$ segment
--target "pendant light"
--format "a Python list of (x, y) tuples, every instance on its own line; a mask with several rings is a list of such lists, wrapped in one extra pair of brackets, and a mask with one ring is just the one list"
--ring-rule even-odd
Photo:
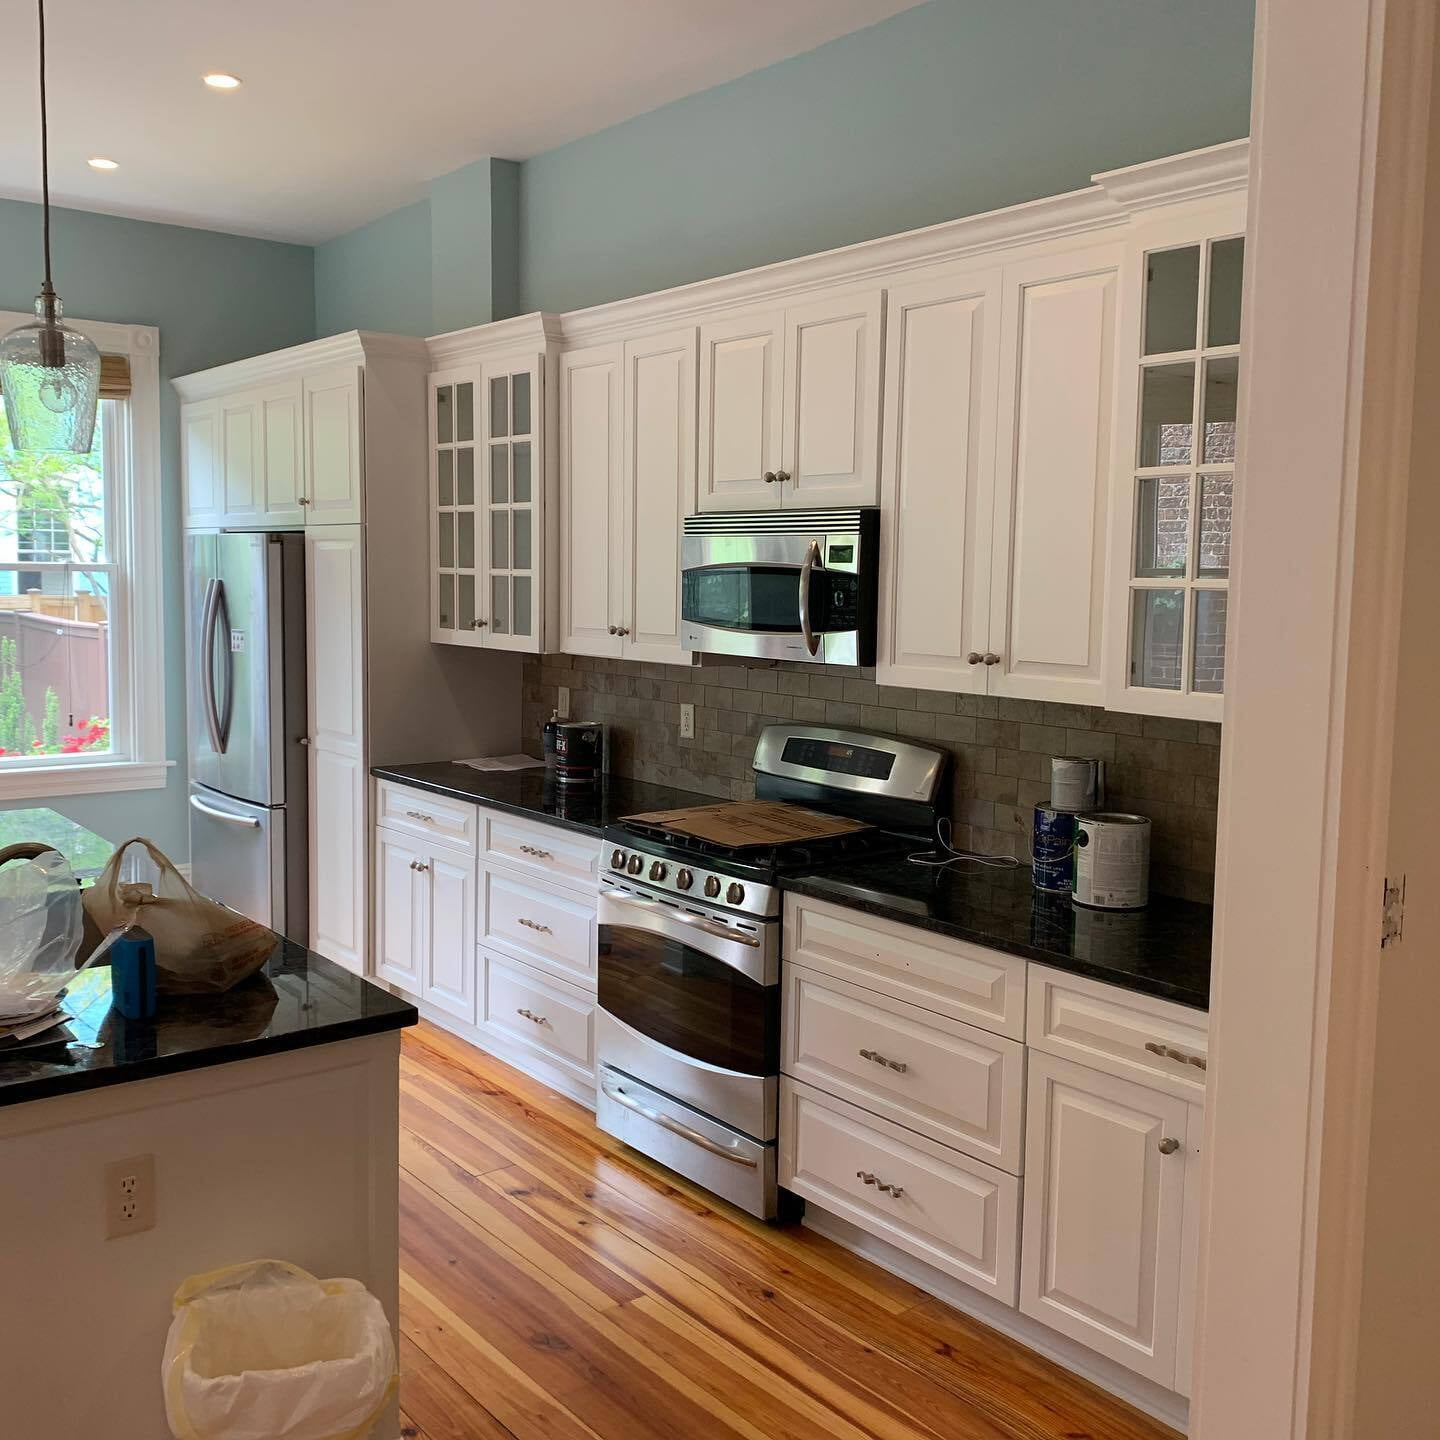
[(63, 306), (54, 289), (51, 274), (47, 112), (46, 105), (44, 0), (38, 0), (44, 256), (44, 283), (35, 303), (36, 320), (13, 330), (0, 341), (0, 379), (12, 448), (24, 452), (71, 452), (89, 454), (97, 415), (100, 353), (88, 338), (63, 323)]

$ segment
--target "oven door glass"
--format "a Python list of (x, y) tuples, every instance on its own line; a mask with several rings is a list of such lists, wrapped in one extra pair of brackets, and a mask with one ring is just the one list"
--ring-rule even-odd
[(776, 1074), (779, 1064), (779, 987), (763, 985), (680, 940), (625, 925), (603, 923), (599, 926), (598, 999), (603, 1010), (647, 1037), (687, 1057), (727, 1070), (752, 1075)]
[[(717, 629), (786, 634), (800, 634), (799, 567), (750, 563), (733, 563), (685, 569), (682, 590), (682, 614), (685, 621)], [(812, 572), (810, 596), (811, 626), (815, 633), (854, 631), (859, 625), (859, 579), (854, 573), (817, 568)]]

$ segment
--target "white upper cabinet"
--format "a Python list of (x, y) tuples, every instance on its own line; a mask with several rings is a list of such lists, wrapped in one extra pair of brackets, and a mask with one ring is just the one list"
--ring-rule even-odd
[(966, 659), (985, 651), (988, 641), (990, 542), (1000, 324), (1001, 271), (992, 267), (897, 287), (889, 291), (881, 509), (878, 677), (890, 684), (979, 693), (985, 692), (987, 669)]
[(306, 525), (357, 524), (363, 520), (362, 487), (362, 453), (361, 368), (349, 364), (303, 377), (304, 491), (298, 501), (306, 508)]
[(189, 527), (209, 527), (218, 525), (223, 517), (220, 410), (219, 401), (212, 399), (181, 404), (181, 461), (186, 523)]
[(432, 571), (431, 583), (432, 639), (453, 644), (480, 646), (483, 638), (477, 601), (483, 577), (482, 549), (483, 509), (477, 502), (477, 455), (481, 454), (478, 432), (482, 378), (479, 366), (433, 373), (429, 382), (429, 470), (432, 530), (431, 539)]
[(259, 432), (263, 456), (260, 503), (264, 522), (273, 525), (298, 525), (304, 523), (304, 510), (299, 503), (304, 487), (303, 387), (299, 379), (282, 382), (258, 392)]
[(695, 491), (696, 329), (688, 327), (636, 340), (568, 351), (561, 356), (560, 411), (562, 649), (572, 653), (680, 664), (690, 657), (680, 646), (680, 538), (682, 521), (693, 505)]
[(263, 441), (260, 431), (260, 402), (257, 394), (249, 392), (223, 399), (220, 406), (222, 507), (226, 523), (258, 523), (261, 517), (263, 498)]
[(1001, 417), (996, 448), (989, 640), (986, 658), (989, 694), (1097, 705), (1104, 700), (1102, 644), (1115, 356), (1116, 304), (1121, 252), (1113, 246), (1025, 262), (1006, 268), (1000, 368)]
[(700, 511), (873, 504), (877, 502), (880, 377), (881, 290), (847, 291), (780, 310), (760, 311), (706, 322), (700, 329), (699, 487)]
[(967, 268), (889, 291), (882, 502), (880, 627), (877, 675), (881, 682), (955, 691), (1098, 704), (1104, 699), (1102, 642), (1119, 246), (1029, 258), (1002, 268)]

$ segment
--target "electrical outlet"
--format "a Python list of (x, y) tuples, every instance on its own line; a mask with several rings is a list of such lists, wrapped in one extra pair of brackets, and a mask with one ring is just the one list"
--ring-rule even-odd
[(568, 687), (560, 686), (557, 693), (557, 711), (559, 719), (567, 719), (569, 715), (570, 692)]
[(117, 1238), (151, 1229), (155, 1224), (155, 1163), (153, 1155), (144, 1155), (106, 1164), (104, 1172), (106, 1238)]
[(695, 738), (694, 704), (690, 703), (681, 703), (680, 708), (680, 721), (679, 738), (683, 740)]

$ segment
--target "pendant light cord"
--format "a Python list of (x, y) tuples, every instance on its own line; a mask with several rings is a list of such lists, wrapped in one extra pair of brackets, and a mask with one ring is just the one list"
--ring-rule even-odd
[(38, 0), (40, 83), (40, 102), (42, 162), (43, 238), (45, 272), (44, 281), (44, 294), (48, 297), (53, 295), (50, 236), (50, 202), (48, 172), (48, 127), (46, 77), (45, 7), (44, 0)]

